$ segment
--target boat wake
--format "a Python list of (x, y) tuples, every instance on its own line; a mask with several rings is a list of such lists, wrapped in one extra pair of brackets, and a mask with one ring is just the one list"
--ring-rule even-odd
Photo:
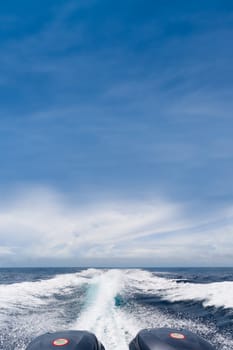
[[(204, 337), (217, 346), (219, 350), (228, 350), (233, 347), (232, 337), (228, 332), (219, 330), (214, 320), (207, 317), (190, 317), (191, 313), (182, 312), (182, 303), (189, 300), (192, 304), (192, 314), (196, 304), (200, 304), (204, 311), (213, 308), (226, 311), (232, 314), (233, 303), (232, 305), (233, 282), (220, 282), (200, 284), (186, 283), (163, 276), (157, 276), (152, 272), (136, 269), (129, 270), (113, 269), (108, 270), (102, 269), (88, 269), (75, 273), (61, 274), (49, 279), (32, 282), (25, 282), (0, 285), (0, 323), (1, 327), (0, 348), (7, 350), (24, 350), (30, 340), (42, 333), (70, 329), (88, 330), (96, 334), (107, 349), (127, 350), (130, 341), (140, 329), (148, 327), (158, 327), (185, 328)], [(171, 312), (168, 306), (162, 307), (164, 300), (168, 303), (177, 303), (179, 307)]]

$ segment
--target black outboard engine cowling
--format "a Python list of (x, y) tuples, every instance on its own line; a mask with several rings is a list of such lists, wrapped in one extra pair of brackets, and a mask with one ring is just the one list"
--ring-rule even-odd
[(78, 331), (74, 330), (72, 331), (64, 331), (52, 333), (47, 333), (38, 337), (31, 342), (26, 349), (27, 350), (74, 350), (105, 350), (104, 346), (100, 343), (94, 334), (86, 331)]
[(130, 341), (129, 348), (131, 350), (214, 350), (214, 347), (209, 343), (200, 337), (187, 330), (179, 330), (168, 328), (157, 328), (153, 329), (147, 329), (141, 330), (131, 342)]

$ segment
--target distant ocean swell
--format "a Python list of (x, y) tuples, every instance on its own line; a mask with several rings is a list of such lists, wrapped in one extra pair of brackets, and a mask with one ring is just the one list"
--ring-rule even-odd
[[(86, 329), (95, 333), (103, 343), (107, 350), (127, 350), (129, 342), (141, 328), (166, 326), (178, 328), (186, 328), (203, 336), (215, 345), (218, 350), (226, 350), (233, 349), (232, 325), (233, 315), (233, 280), (217, 281), (202, 283), (192, 282), (193, 272), (187, 273), (185, 278), (174, 271), (164, 274), (155, 271), (149, 271), (137, 269), (88, 269), (77, 272), (70, 273), (58, 270), (56, 275), (48, 275), (46, 271), (41, 274), (39, 280), (31, 278), (34, 273), (30, 271), (31, 280), (29, 280), (26, 269), (20, 282), (14, 283), (14, 279), (4, 284), (4, 278), (9, 277), (3, 272), (0, 287), (0, 323), (1, 327), (0, 342), (0, 348), (7, 350), (23, 350), (32, 338), (44, 332), (66, 329)], [(199, 276), (197, 270), (195, 276)]]

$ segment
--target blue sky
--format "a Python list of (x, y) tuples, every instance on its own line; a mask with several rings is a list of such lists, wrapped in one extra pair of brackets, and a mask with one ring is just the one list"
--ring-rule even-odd
[(232, 265), (233, 225), (233, 93), (233, 45), (233, 1), (123, 0), (116, 1), (98, 0), (63, 1), (49, 0), (37, 2), (12, 0), (1, 4), (0, 19), (0, 191), (0, 262), (2, 266), (37, 265), (155, 265), (159, 266), (178, 265)]

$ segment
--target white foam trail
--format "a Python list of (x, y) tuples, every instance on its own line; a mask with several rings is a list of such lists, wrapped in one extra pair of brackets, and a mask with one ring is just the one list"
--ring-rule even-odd
[(90, 287), (85, 308), (79, 319), (77, 321), (75, 325), (75, 329), (87, 329), (95, 333), (99, 339), (103, 342), (107, 349), (112, 349), (127, 350), (129, 341), (133, 338), (139, 328), (131, 318), (121, 310), (115, 306), (115, 297), (124, 289), (125, 281), (125, 276), (123, 271), (119, 270), (109, 270), (94, 278)]
[(133, 291), (137, 290), (146, 293), (156, 294), (164, 299), (172, 302), (179, 301), (196, 300), (202, 302), (203, 306), (206, 307), (210, 306), (226, 308), (233, 308), (233, 282), (229, 281), (200, 284), (188, 283), (181, 282), (177, 283), (176, 279), (169, 279), (156, 276), (149, 272), (140, 270), (133, 270), (128, 272), (129, 289)]

